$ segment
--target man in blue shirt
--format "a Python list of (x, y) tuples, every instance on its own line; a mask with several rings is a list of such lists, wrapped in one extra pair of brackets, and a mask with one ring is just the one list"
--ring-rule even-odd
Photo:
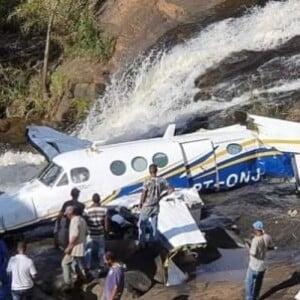
[(123, 266), (119, 263), (117, 261), (115, 254), (109, 251), (107, 252), (106, 252), (104, 256), (104, 260), (108, 267), (109, 267), (109, 271), (107, 275), (101, 300), (120, 300), (123, 293), (124, 287), (124, 273)]
[(6, 300), (10, 293), (10, 284), (9, 279), (7, 275), (6, 269), (9, 256), (9, 255), (5, 242), (2, 240), (0, 240), (0, 300)]

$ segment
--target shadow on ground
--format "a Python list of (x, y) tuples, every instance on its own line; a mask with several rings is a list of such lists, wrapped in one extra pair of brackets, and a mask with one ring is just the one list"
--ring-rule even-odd
[(260, 297), (260, 300), (266, 299), (270, 297), (279, 291), (284, 289), (289, 288), (296, 285), (300, 284), (300, 273), (297, 271), (295, 271), (291, 276), (290, 278), (278, 284), (271, 288)]

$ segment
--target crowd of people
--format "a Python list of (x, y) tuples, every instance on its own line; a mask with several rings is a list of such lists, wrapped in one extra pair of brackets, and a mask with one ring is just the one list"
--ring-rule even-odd
[[(60, 211), (56, 224), (54, 233), (56, 242), (59, 232), (62, 227), (68, 232), (68, 238), (64, 248), (64, 254), (61, 262), (64, 284), (64, 290), (72, 289), (75, 280), (80, 279), (84, 281), (88, 279), (90, 272), (93, 267), (93, 254), (97, 254), (97, 262), (96, 267), (100, 273), (106, 273), (106, 279), (104, 287), (99, 299), (104, 300), (117, 300), (121, 299), (124, 287), (124, 269), (114, 253), (105, 250), (105, 232), (109, 231), (109, 220), (106, 208), (101, 205), (101, 197), (97, 194), (92, 195), (92, 204), (88, 207), (79, 201), (80, 191), (74, 187), (71, 191), (72, 199), (65, 202)], [(13, 300), (30, 300), (34, 283), (38, 275), (33, 260), (26, 255), (27, 247), (24, 241), (18, 242), (16, 255), (9, 257), (9, 253), (4, 242), (0, 240), (0, 300), (10, 299), (10, 295)], [(157, 166), (152, 164), (149, 168), (149, 177), (144, 184), (140, 201), (140, 212), (138, 225), (139, 229), (139, 247), (144, 248), (147, 243), (156, 242), (158, 238), (157, 233), (157, 226), (159, 210), (159, 203), (164, 193), (172, 193), (174, 189), (165, 178), (157, 176)], [(256, 221), (253, 225), (253, 238), (249, 246), (249, 263), (245, 283), (245, 300), (258, 300), (266, 268), (265, 261), (267, 251), (274, 248), (271, 237), (265, 233), (262, 221)]]

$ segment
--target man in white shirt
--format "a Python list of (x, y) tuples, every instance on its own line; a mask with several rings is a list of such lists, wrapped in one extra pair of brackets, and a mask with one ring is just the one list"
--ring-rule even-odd
[(87, 232), (87, 226), (85, 221), (80, 215), (80, 210), (75, 206), (70, 206), (66, 208), (65, 213), (68, 219), (70, 219), (69, 238), (69, 243), (64, 252), (65, 254), (61, 263), (62, 267), (64, 280), (65, 284), (65, 289), (68, 290), (72, 285), (72, 281), (71, 274), (72, 266), (79, 269), (81, 275), (85, 280), (86, 278), (85, 266), (84, 261), (85, 247)]
[(27, 247), (25, 242), (19, 242), (17, 246), (17, 253), (15, 256), (11, 257), (8, 263), (7, 269), (7, 273), (10, 274), (12, 281), (11, 287), (12, 291), (12, 300), (28, 300), (32, 299), (32, 291), (37, 273), (36, 269), (33, 262), (26, 254)]

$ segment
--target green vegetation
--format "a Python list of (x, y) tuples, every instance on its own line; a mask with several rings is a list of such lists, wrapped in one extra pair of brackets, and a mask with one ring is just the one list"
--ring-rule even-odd
[[(40, 57), (32, 59), (27, 57), (11, 60), (0, 57), (0, 118), (12, 116), (27, 117), (33, 116), (42, 118), (49, 113), (63, 95), (70, 75), (61, 68), (54, 67), (57, 60), (62, 58), (67, 61), (77, 58), (92, 61), (107, 61), (112, 55), (114, 48), (114, 39), (102, 36), (101, 30), (97, 25), (95, 14), (101, 1), (91, 0), (0, 0), (0, 30), (10, 33), (13, 29), (14, 35), (17, 31), (17, 37), (34, 45), (36, 40), (44, 41), (46, 48), (40, 48)], [(73, 105), (77, 117), (81, 116), (88, 109), (89, 101), (85, 99), (76, 99)], [(16, 37), (12, 37), (11, 43), (15, 42)], [(40, 60), (44, 54), (44, 61)], [(34, 62), (29, 64), (29, 60)]]
[(52, 35), (52, 39), (59, 41), (67, 54), (100, 60), (105, 60), (109, 58), (113, 49), (114, 39), (110, 38), (102, 38), (101, 31), (97, 26), (93, 13), (93, 7), (99, 1), (79, 0), (25, 0), (19, 5), (18, 5), (10, 16), (10, 19), (19, 20), (22, 31), (27, 34), (45, 33), (50, 19), (53, 13)]
[(103, 60), (107, 60), (110, 56), (113, 50), (114, 42), (114, 38), (103, 38), (100, 33), (97, 29), (87, 13), (82, 13), (78, 21), (75, 25), (75, 28), (70, 45), (70, 51), (74, 56), (79, 57), (86, 57)]
[(72, 109), (74, 112), (74, 119), (78, 120), (82, 118), (87, 114), (90, 104), (90, 99), (84, 98), (76, 98), (72, 104)]
[(31, 74), (29, 70), (8, 66), (5, 67), (0, 64), (0, 118), (4, 117), (11, 114), (7, 108), (12, 104), (13, 101), (22, 101), (27, 94), (27, 84), (29, 80)]

